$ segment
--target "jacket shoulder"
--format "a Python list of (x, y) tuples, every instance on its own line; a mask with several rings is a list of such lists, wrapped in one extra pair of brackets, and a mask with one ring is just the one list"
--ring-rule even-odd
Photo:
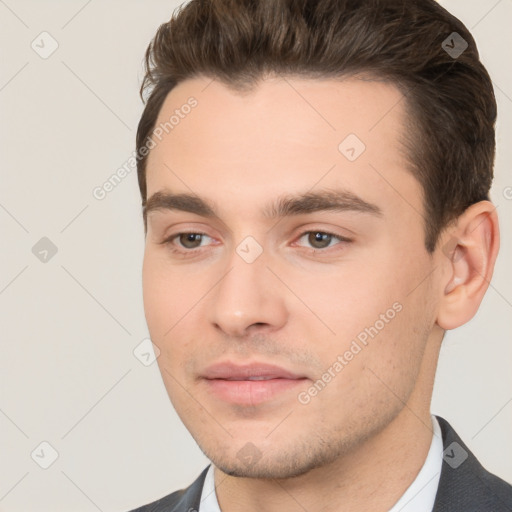
[(486, 470), (480, 463), (446, 420), (437, 416), (443, 435), (443, 448), (444, 446), (442, 469), (433, 512), (455, 511), (474, 512), (492, 511), (497, 512), (512, 512), (512, 485)]
[(155, 501), (135, 509), (129, 512), (198, 512), (201, 495), (205, 478), (208, 470), (210, 466), (207, 466), (195, 481), (188, 487), (174, 492)]

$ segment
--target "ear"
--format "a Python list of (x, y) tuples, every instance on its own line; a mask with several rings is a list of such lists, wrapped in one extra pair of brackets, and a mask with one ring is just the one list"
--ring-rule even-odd
[(496, 207), (489, 201), (482, 201), (472, 205), (458, 218), (454, 227), (444, 234), (436, 251), (442, 270), (442, 278), (440, 282), (441, 299), (439, 305), (437, 322), (440, 327), (445, 330), (453, 329), (466, 323), (475, 315), (491, 280), (499, 247), (499, 228)]

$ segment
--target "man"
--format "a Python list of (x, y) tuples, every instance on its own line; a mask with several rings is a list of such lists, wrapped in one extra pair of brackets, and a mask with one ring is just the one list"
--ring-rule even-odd
[(146, 54), (147, 73), (141, 91), (152, 89), (137, 131), (138, 169), (146, 234), (143, 276), (145, 314), (165, 386), (177, 413), (211, 463), (191, 486), (136, 510), (220, 512), (249, 511), (512, 511), (512, 486), (484, 470), (446, 420), (429, 413), (438, 354), (444, 333), (469, 321), (475, 314), (489, 285), (499, 246), (498, 218), (489, 196), (494, 162), (496, 105), (489, 76), (479, 60), (475, 42), (463, 24), (432, 0), (192, 0), (158, 31)]

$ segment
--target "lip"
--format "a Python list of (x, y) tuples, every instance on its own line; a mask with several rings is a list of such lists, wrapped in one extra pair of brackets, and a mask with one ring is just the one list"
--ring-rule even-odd
[(242, 365), (229, 362), (221, 362), (208, 367), (202, 377), (210, 393), (223, 401), (239, 405), (248, 405), (252, 406), (271, 401), (292, 390), (303, 384), (307, 377), (275, 365), (256, 362)]
[(202, 377), (208, 379), (241, 380), (247, 380), (251, 377), (261, 377), (277, 379), (279, 378), (286, 379), (300, 379), (305, 377), (278, 366), (264, 363), (259, 363), (255, 362), (241, 365), (229, 362), (221, 362), (207, 367)]

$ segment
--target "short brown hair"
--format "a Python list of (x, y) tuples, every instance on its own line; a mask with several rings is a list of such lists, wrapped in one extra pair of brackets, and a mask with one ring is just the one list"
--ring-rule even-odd
[[(217, 79), (236, 91), (251, 90), (264, 77), (271, 74), (323, 79), (364, 74), (393, 82), (405, 96), (408, 110), (406, 147), (412, 173), (422, 186), (425, 224), (425, 247), (430, 253), (434, 250), (441, 231), (475, 202), (488, 199), (493, 176), (495, 145), (496, 102), (490, 77), (480, 61), (475, 42), (465, 25), (433, 0), (192, 0), (179, 8), (167, 23), (162, 24), (147, 49), (145, 59), (145, 76), (139, 91), (144, 102), (144, 93), (150, 90), (138, 128), (136, 142), (138, 154), (152, 133), (161, 107), (168, 93), (185, 79), (203, 76)], [(138, 158), (138, 177), (143, 209), (147, 201), (146, 170), (147, 156)], [(458, 55), (447, 50), (456, 47), (456, 41), (462, 53)]]

